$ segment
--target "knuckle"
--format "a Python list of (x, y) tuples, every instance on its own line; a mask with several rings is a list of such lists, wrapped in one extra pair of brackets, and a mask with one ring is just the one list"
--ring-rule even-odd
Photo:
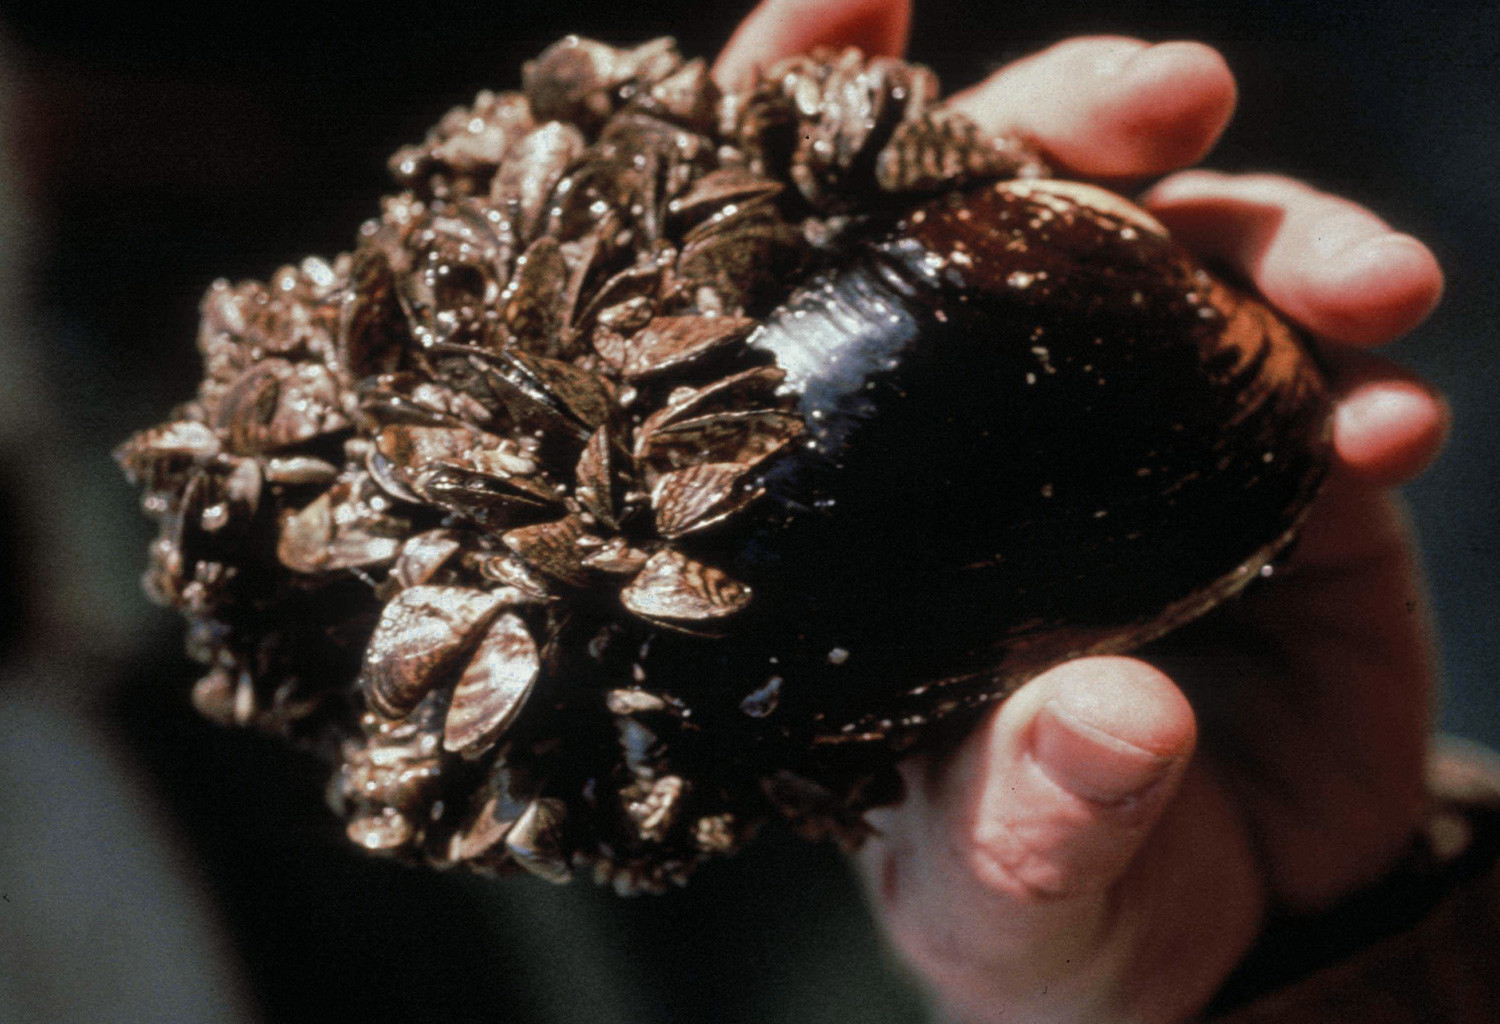
[(1041, 906), (1055, 903), (1078, 895), (1082, 888), (1080, 875), (1055, 854), (1055, 850), (1043, 848), (1038, 843), (1026, 840), (1023, 833), (987, 838), (973, 844), (965, 857), (967, 870), (985, 891), (1015, 903), (1028, 906)]

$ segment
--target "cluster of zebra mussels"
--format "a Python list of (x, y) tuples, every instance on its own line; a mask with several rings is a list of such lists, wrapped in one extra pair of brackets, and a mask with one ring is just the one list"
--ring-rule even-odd
[(199, 344), (206, 372), (196, 397), (117, 452), (160, 527), (145, 580), (150, 595), (186, 615), (189, 653), (207, 667), (192, 700), (212, 720), (277, 731), (335, 763), (329, 796), (358, 846), (429, 864), (566, 879), (581, 871), (624, 892), (661, 890), (708, 857), (734, 851), (769, 819), (857, 844), (864, 810), (899, 794), (891, 763), (931, 725), (1000, 698), (1042, 667), (1083, 652), (1127, 649), (1199, 613), (1243, 586), (1288, 540), (1320, 479), (1327, 444), (1324, 387), (1296, 337), (1263, 307), (1206, 274), (1145, 213), (1099, 188), (1051, 180), (1032, 154), (943, 108), (926, 68), (849, 51), (787, 59), (729, 95), (665, 39), (624, 50), (569, 37), (526, 66), (522, 92), (481, 94), (391, 161), (400, 189), (360, 231), (353, 252), (280, 270), (268, 283), (215, 283), (204, 300)]

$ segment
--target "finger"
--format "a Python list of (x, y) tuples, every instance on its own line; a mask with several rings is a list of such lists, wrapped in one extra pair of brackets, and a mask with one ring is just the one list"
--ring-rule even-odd
[[(1284, 908), (1310, 912), (1325, 908), (1384, 873), (1407, 851), (1427, 806), (1421, 774), (1433, 705), (1429, 685), (1436, 677), (1432, 631), (1405, 513), (1392, 494), (1340, 475), (1324, 487), (1284, 573), (1224, 610), (1218, 620), (1224, 645), (1196, 653), (1197, 673), (1204, 683), (1193, 691), (1208, 754), (1220, 759), (1221, 774), (1255, 833), (1270, 886)], [(1269, 668), (1265, 658), (1245, 656), (1254, 644), (1273, 654)], [(1193, 669), (1180, 663), (1183, 678)]]
[(838, 47), (855, 46), (872, 56), (899, 56), (904, 52), (910, 23), (910, 0), (763, 0), (737, 28), (715, 64), (712, 74), (715, 81), (724, 90), (747, 86), (755, 72), (784, 57), (804, 53), (818, 46)]
[(982, 885), (1021, 902), (1042, 905), (1057, 900), (1100, 893), (1121, 874), (1162, 807), (1192, 750), (1195, 737), (1193, 714), (1177, 688), (1154, 668), (1127, 658), (1098, 658), (1071, 662), (1044, 674), (1004, 706), (976, 762), (968, 811), (958, 824), (971, 851), (971, 865)]
[(1333, 443), (1339, 468), (1347, 475), (1366, 484), (1383, 487), (1400, 485), (1419, 475), (1439, 453), (1451, 425), (1451, 410), (1441, 396), (1410, 372), (1389, 361), (1363, 353), (1347, 353), (1340, 359), (1336, 379), (1337, 396), (1333, 424)]
[(898, 946), (930, 977), (955, 994), (1001, 984), (1026, 989), (1033, 970), (1060, 971), (1062, 963), (1092, 964), (1107, 910), (1106, 891), (1123, 873), (1173, 795), (1196, 741), (1193, 714), (1178, 689), (1155, 669), (1127, 658), (1088, 658), (1056, 668), (1028, 683), (971, 735), (942, 771), (930, 776), (908, 767), (908, 799), (898, 808), (871, 817), (883, 836), (862, 855), (873, 878), (877, 904)]
[(1270, 302), (1308, 329), (1329, 341), (1360, 346), (1382, 344), (1402, 335), (1424, 320), (1441, 298), (1444, 277), (1434, 255), (1417, 239), (1396, 232), (1368, 210), (1290, 179), (1271, 175), (1228, 175), (1206, 171), (1181, 172), (1156, 185), (1142, 201), (1188, 247), (1226, 261), (1247, 276)]
[(1212, 148), (1231, 118), (1237, 100), (1234, 79), (1222, 57), (1210, 47), (1188, 41), (1154, 45), (1124, 37), (1086, 37), (1066, 41), (1000, 70), (978, 86), (954, 96), (950, 103), (991, 132), (1021, 135), (1037, 144), (1062, 171), (1086, 177), (1122, 178), (1162, 174), (1197, 161)]
[(908, 798), (896, 808), (870, 814), (881, 833), (861, 855), (877, 908), (895, 944), (933, 987), (940, 1000), (967, 1020), (1064, 1020), (1181, 1019), (1208, 996), (1253, 939), (1264, 897), (1242, 825), (1201, 763), (1189, 764), (1196, 736), (1193, 714), (1176, 686), (1149, 665), (1127, 658), (1084, 658), (1033, 679), (988, 718), (938, 771), (907, 761)]

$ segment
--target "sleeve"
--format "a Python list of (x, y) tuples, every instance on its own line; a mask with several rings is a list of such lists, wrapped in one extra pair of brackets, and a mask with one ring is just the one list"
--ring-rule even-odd
[(1289, 1021), (1334, 1024), (1472, 1024), (1500, 1021), (1500, 756), (1462, 741), (1443, 739), (1436, 746), (1428, 768), (1432, 802), (1427, 825), (1406, 862), (1378, 885), (1354, 896), (1327, 915), (1271, 922), (1260, 942), (1211, 1005), (1206, 1019), (1217, 1024), (1282, 1024)]

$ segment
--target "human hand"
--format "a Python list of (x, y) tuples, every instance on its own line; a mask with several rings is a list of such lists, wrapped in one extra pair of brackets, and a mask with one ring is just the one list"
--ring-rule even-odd
[[(1417, 474), (1442, 444), (1447, 409), (1426, 386), (1366, 351), (1419, 324), (1439, 298), (1443, 277), (1431, 252), (1364, 209), (1285, 178), (1175, 173), (1156, 184), (1141, 202), (1189, 246), (1232, 267), (1321, 342), (1339, 392), (1334, 422), (1335, 468), (1284, 577), (1196, 625), (1179, 655), (1156, 663), (1121, 657), (1080, 659), (1036, 677), (999, 707), (948, 757), (905, 762), (906, 800), (869, 816), (879, 833), (860, 854), (876, 911), (897, 947), (956, 1018), (973, 1021), (1180, 1021), (1201, 1009), (1252, 945), (1268, 911), (1315, 911), (1381, 876), (1404, 852), (1423, 813), (1423, 760), (1433, 666), (1427, 619), (1408, 530), (1386, 489)], [(1074, 39), (1005, 68), (951, 101), (984, 127), (1026, 135), (1067, 176), (1122, 183), (1153, 178), (1195, 162), (1211, 148), (1233, 113), (1236, 86), (1221, 57), (1198, 43), (1156, 45), (1116, 37)], [(782, 56), (818, 45), (856, 45), (880, 55), (901, 53), (910, 14), (906, 0), (765, 0), (736, 32), (714, 71), (727, 84)]]

